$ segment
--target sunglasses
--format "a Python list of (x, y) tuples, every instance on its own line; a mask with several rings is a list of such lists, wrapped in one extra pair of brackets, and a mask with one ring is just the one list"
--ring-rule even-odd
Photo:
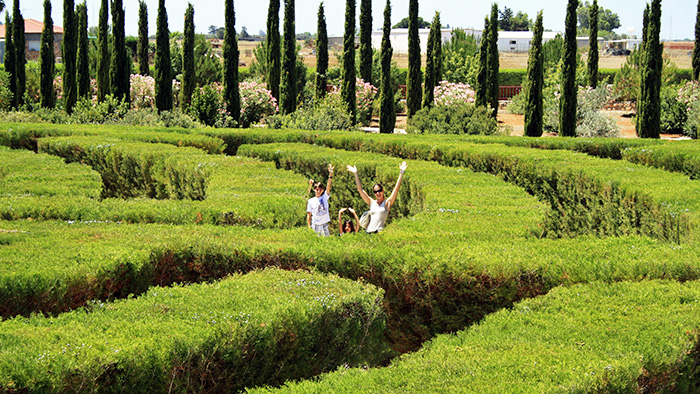
[(374, 194), (377, 194), (383, 192), (383, 189), (378, 189), (380, 190), (373, 190)]

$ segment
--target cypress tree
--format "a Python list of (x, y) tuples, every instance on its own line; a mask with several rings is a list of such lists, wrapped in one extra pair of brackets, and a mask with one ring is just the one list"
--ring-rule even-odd
[[(26, 61), (26, 56), (25, 52), (26, 46), (25, 42), (24, 21), (21, 12), (19, 0), (14, 0), (13, 5), (13, 18), (12, 31), (15, 54), (15, 81), (14, 94), (18, 107), (24, 103), (24, 95), (26, 88), (26, 71), (25, 67)], [(8, 34), (6, 30), (6, 37)]]
[(17, 105), (17, 101), (15, 93), (16, 80), (15, 69), (15, 60), (16, 52), (14, 48), (14, 42), (12, 38), (13, 24), (12, 20), (10, 18), (9, 12), (6, 13), (5, 34), (5, 48), (4, 61), (5, 71), (9, 74), (9, 78), (10, 91), (12, 92), (11, 107), (16, 109)]
[(576, 29), (577, 19), (576, 12), (578, 5), (578, 0), (569, 0), (567, 10), (565, 28), (564, 55), (564, 59), (562, 71), (562, 80), (560, 108), (560, 136), (576, 136), (577, 92), (576, 82), (577, 54)]
[(598, 62), (599, 58), (598, 47), (598, 17), (599, 9), (597, 4), (597, 0), (594, 0), (590, 10), (590, 14), (589, 18), (590, 22), (589, 47), (588, 62), (588, 72), (589, 86), (593, 88), (597, 88), (598, 78)]
[(64, 67), (63, 72), (63, 88), (64, 106), (67, 113), (70, 114), (73, 112), (73, 108), (77, 100), (76, 61), (77, 49), (76, 45), (77, 33), (77, 29), (75, 21), (74, 4), (74, 0), (64, 0), (63, 9), (64, 30), (62, 52), (62, 59)]
[(236, 122), (240, 122), (240, 112), (241, 108), (240, 101), (238, 69), (239, 55), (235, 27), (235, 17), (234, 4), (233, 0), (225, 0), (225, 30), (223, 50), (224, 64), (224, 99), (229, 113)]
[(539, 137), (543, 134), (543, 99), (544, 77), (544, 58), (542, 48), (543, 26), (543, 18), (542, 11), (539, 11), (534, 28), (532, 45), (530, 49), (527, 72), (526, 99), (526, 105), (524, 113), (524, 136)]
[(281, 65), (280, 102), (279, 108), (281, 113), (286, 114), (293, 113), (296, 109), (296, 98), (297, 94), (296, 87), (296, 48), (295, 25), (295, 4), (294, 0), (285, 0), (285, 10), (283, 32), (284, 37), (282, 59)]
[(700, 1), (698, 1), (696, 20), (695, 29), (695, 43), (693, 52), (692, 57), (693, 79), (697, 81), (700, 79)]
[(98, 101), (102, 102), (107, 95), (111, 93), (111, 84), (109, 76), (110, 55), (109, 46), (109, 28), (108, 24), (109, 6), (109, 0), (102, 0), (99, 15), (99, 22), (97, 35), (98, 43), (97, 75)]
[(640, 95), (638, 111), (637, 134), (642, 138), (660, 138), (660, 125), (661, 107), (660, 102), (661, 76), (663, 61), (662, 55), (663, 47), (659, 40), (661, 24), (661, 0), (653, 0), (650, 7), (645, 12), (645, 19), (648, 23), (644, 37), (641, 72)]
[(406, 103), (407, 109), (407, 116), (409, 119), (420, 109), (422, 102), (421, 77), (421, 66), (420, 43), (418, 33), (418, 0), (409, 0), (409, 7), (408, 47), (408, 63)]
[(347, 107), (349, 114), (354, 124), (356, 121), (356, 81), (355, 56), (355, 0), (346, 0), (345, 26), (344, 37), (343, 73), (341, 93), (342, 98)]
[(442, 80), (442, 64), (443, 60), (442, 55), (442, 29), (441, 24), (439, 18), (439, 12), (438, 14), (438, 21), (439, 27), (437, 37), (433, 45), (434, 73), (435, 84), (437, 87)]
[(148, 35), (148, 15), (147, 6), (144, 0), (140, 0), (139, 5), (138, 39), (137, 51), (139, 67), (139, 74), (144, 75), (150, 75), (149, 64), (149, 56), (148, 52), (149, 48)]
[(476, 106), (486, 106), (488, 102), (488, 54), (490, 38), (489, 18), (486, 17), (482, 34), (479, 52), (479, 65), (477, 77), (477, 85), (476, 98), (475, 102)]
[(432, 106), (434, 99), (434, 89), (437, 83), (436, 72), (436, 64), (438, 63), (438, 59), (435, 53), (436, 46), (440, 45), (441, 37), (441, 26), (439, 12), (436, 12), (432, 23), (428, 39), (427, 46), (426, 67), (424, 79), (423, 107), (427, 107)]
[(390, 0), (387, 0), (384, 15), (383, 35), (381, 47), (381, 82), (379, 123), (380, 129), (380, 133), (393, 133), (396, 120), (396, 114), (394, 98), (394, 88), (392, 87), (391, 72), (391, 60), (393, 52), (390, 39), (391, 27), (391, 7)]
[(192, 4), (188, 3), (185, 15), (184, 28), (184, 40), (182, 49), (183, 53), (183, 67), (181, 91), (180, 90), (181, 97), (180, 101), (183, 111), (189, 107), (195, 87), (195, 70), (194, 47), (195, 36), (194, 15), (194, 9)]
[(267, 74), (266, 76), (268, 88), (273, 96), (279, 101), (280, 97), (281, 58), (279, 23), (279, 16), (280, 4), (279, 0), (270, 0), (269, 4), (267, 26)]
[(360, 78), (365, 82), (372, 84), (372, 48), (371, 44), (372, 26), (372, 4), (371, 0), (361, 0), (360, 11)]
[(41, 70), (40, 81), (40, 105), (45, 108), (54, 108), (56, 99), (55, 89), (53, 85), (55, 69), (54, 37), (53, 26), (53, 22), (51, 14), (52, 9), (50, 0), (44, 0), (44, 25), (41, 36), (40, 57), (40, 66)]
[(112, 0), (112, 56), (110, 70), (110, 74), (112, 93), (116, 99), (130, 102), (130, 62), (125, 44), (125, 15), (122, 0)]
[[(646, 46), (649, 42), (648, 37), (650, 10), (648, 2), (643, 13), (643, 19), (642, 42), (639, 48), (639, 72), (641, 81), (644, 81), (644, 76), (646, 73), (646, 65), (645, 54), (647, 50)], [(638, 136), (640, 136), (641, 124), (641, 114), (645, 112), (646, 100), (646, 89), (644, 83), (640, 83), (639, 93), (637, 99), (637, 115), (635, 119), (635, 126)]]
[(489, 37), (487, 77), (487, 90), (488, 104), (490, 105), (492, 117), (496, 118), (498, 110), (499, 82), (499, 69), (498, 30), (498, 7), (495, 2), (492, 7), (491, 17), (489, 23)]
[(326, 95), (327, 83), (327, 78), (326, 74), (328, 67), (328, 45), (327, 28), (324, 10), (324, 5), (322, 1), (319, 6), (318, 17), (317, 40), (316, 50), (317, 52), (316, 87), (315, 92), (318, 99), (322, 98)]
[(78, 98), (90, 98), (90, 79), (88, 54), (89, 48), (88, 35), (87, 31), (88, 27), (87, 5), (84, 1), (76, 6), (77, 27), (78, 36), (77, 55), (77, 68)]
[(167, 13), (165, 6), (165, 0), (159, 0), (158, 16), (157, 18), (155, 72), (155, 101), (158, 111), (169, 111), (173, 108), (172, 86), (171, 65), (169, 35), (169, 31)]

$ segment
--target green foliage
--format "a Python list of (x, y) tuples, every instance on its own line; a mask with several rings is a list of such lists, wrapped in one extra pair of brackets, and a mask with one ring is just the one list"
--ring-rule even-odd
[(636, 124), (637, 134), (643, 138), (659, 138), (660, 130), (661, 106), (660, 94), (662, 82), (663, 57), (662, 59), (663, 47), (659, 40), (661, 25), (661, 0), (653, 0), (651, 6), (647, 5), (644, 15), (644, 41), (640, 62), (640, 89), (637, 104), (637, 115)]
[[(215, 54), (211, 44), (205, 37), (205, 35), (195, 35), (194, 59), (196, 59), (195, 78), (196, 86), (202, 86), (216, 82), (222, 82), (222, 78), (223, 66), (218, 56)], [(239, 78), (242, 80), (245, 78)]]
[(281, 66), (281, 73), (279, 99), (280, 114), (288, 114), (294, 112), (297, 106), (297, 83), (296, 78), (297, 74), (296, 67), (296, 61), (295, 20), (295, 4), (294, 0), (285, 0), (285, 14), (283, 30), (284, 37), (283, 44)]
[(599, 58), (598, 41), (598, 19), (599, 9), (597, 4), (597, 0), (593, 0), (593, 3), (590, 9), (590, 31), (589, 40), (588, 63), (588, 86), (589, 86), (595, 89), (598, 83), (598, 62)]
[[(7, 80), (7, 85), (2, 85), (9, 87), (9, 96), (5, 95), (5, 99), (10, 101), (8, 106), (6, 102), (4, 105), (10, 108), (17, 108), (17, 102), (15, 92), (16, 81), (15, 68), (15, 60), (16, 52), (14, 48), (14, 42), (11, 34), (5, 34), (5, 46), (4, 61), (3, 65), (6, 71), (8, 77)], [(5, 25), (6, 31), (12, 31), (12, 22), (8, 12), (5, 16), (6, 20)]]
[(444, 44), (442, 51), (442, 79), (455, 83), (465, 83), (473, 86), (477, 86), (478, 63), (476, 56), (478, 50), (478, 46), (474, 35), (467, 35), (462, 29), (453, 29), (450, 41)]
[(489, 46), (491, 30), (489, 27), (490, 20), (487, 16), (484, 21), (484, 27), (479, 48), (477, 81), (476, 86), (476, 106), (484, 106), (488, 105), (488, 59)]
[(496, 118), (498, 109), (499, 81), (499, 69), (498, 30), (498, 8), (496, 3), (492, 4), (490, 21), (489, 22), (488, 49), (487, 53), (488, 55), (486, 75), (486, 104), (489, 105), (492, 116)]
[(281, 52), (279, 28), (279, 14), (280, 4), (279, 0), (270, 0), (268, 9), (267, 30), (267, 45), (268, 51), (271, 55), (265, 58), (267, 66), (266, 68), (267, 72), (265, 78), (268, 88), (277, 101), (280, 102), (280, 91), (281, 65)]
[(372, 28), (372, 0), (361, 0), (360, 13), (360, 43), (359, 52), (360, 62), (359, 73), (360, 77), (363, 81), (374, 85), (377, 81), (373, 84), (372, 71), (372, 46), (371, 42)]
[(205, 85), (199, 89), (195, 90), (189, 110), (193, 117), (203, 124), (210, 126), (214, 126), (220, 115), (219, 108), (221, 107), (220, 102), (221, 98), (220, 95), (212, 85)]
[(139, 0), (139, 9), (138, 36), (137, 55), (139, 67), (139, 74), (144, 75), (150, 75), (149, 64), (149, 52), (148, 29), (148, 16), (147, 5), (144, 0)]
[(561, 97), (559, 111), (559, 133), (563, 136), (576, 136), (577, 89), (576, 80), (577, 51), (576, 34), (576, 10), (579, 4), (578, 0), (568, 0), (565, 29), (564, 52), (562, 67)]
[(88, 33), (87, 31), (88, 27), (87, 7), (86, 3), (79, 3), (76, 7), (78, 41), (77, 50), (77, 67), (78, 99), (87, 98), (91, 99), (92, 94), (90, 86), (89, 58), (88, 55), (89, 50)]
[(74, 122), (84, 124), (100, 124), (111, 121), (116, 121), (126, 114), (129, 104), (112, 95), (107, 95), (103, 101), (93, 104), (91, 99), (83, 98), (77, 102), (71, 117)]
[[(596, 21), (597, 29), (606, 32), (611, 32), (621, 26), (619, 16), (610, 10), (599, 7), (596, 12), (598, 21)], [(595, 1), (591, 5), (587, 0), (583, 3), (580, 2), (577, 13), (577, 17), (580, 28), (585, 29), (592, 28), (594, 23), (592, 15), (593, 9), (596, 5)]]
[(418, 0), (409, 0), (409, 7), (408, 40), (408, 70), (406, 84), (406, 112), (409, 119), (421, 108), (422, 101), (421, 76), (421, 61), (419, 39), (418, 34), (419, 22), (418, 11), (419, 5)]
[[(410, 28), (410, 16), (404, 18), (399, 22), (393, 26), (391, 27), (394, 29), (405, 29)], [(429, 21), (424, 20), (420, 17), (417, 17), (417, 20), (418, 28), (429, 28), (431, 24)]]
[[(125, 13), (122, 0), (113, 0), (111, 9), (112, 17), (112, 33), (111, 44), (112, 44), (110, 69), (111, 93), (119, 100), (123, 100), (130, 104), (130, 69), (131, 59), (127, 52), (125, 38)], [(129, 73), (124, 71), (129, 69)]]
[(407, 132), (412, 133), (437, 134), (454, 134), (489, 135), (497, 133), (499, 129), (496, 121), (485, 107), (478, 107), (471, 103), (464, 103), (455, 105), (436, 105), (432, 107), (426, 107), (418, 111), (408, 122)]
[(241, 103), (239, 88), (239, 78), (238, 73), (239, 53), (235, 28), (235, 13), (233, 0), (225, 0), (225, 32), (223, 48), (223, 56), (224, 60), (223, 71), (223, 99), (226, 105), (227, 111), (235, 122), (240, 122)]
[(427, 46), (426, 68), (424, 76), (424, 82), (423, 86), (424, 90), (422, 108), (432, 106), (434, 98), (434, 88), (440, 81), (438, 75), (439, 71), (441, 68), (439, 65), (442, 60), (440, 47), (442, 39), (441, 32), (441, 25), (439, 12), (436, 12), (431, 27), (428, 39)]
[(540, 11), (536, 19), (533, 39), (529, 54), (527, 74), (527, 82), (525, 88), (525, 93), (522, 95), (525, 101), (523, 111), (525, 115), (524, 128), (524, 135), (531, 137), (540, 137), (543, 132), (544, 102), (543, 98), (544, 80), (544, 56), (542, 50), (543, 20), (542, 12)]
[(284, 115), (274, 115), (266, 118), (266, 122), (270, 128), (276, 129), (285, 128), (307, 130), (353, 130), (355, 124), (349, 114), (346, 106), (340, 95), (328, 95), (319, 101), (313, 106), (303, 107), (290, 114)]
[(102, 0), (99, 12), (99, 21), (97, 37), (98, 41), (98, 49), (99, 55), (97, 61), (97, 73), (98, 97), (98, 101), (103, 101), (107, 95), (111, 94), (111, 83), (109, 73), (109, 66), (111, 62), (111, 57), (109, 43), (109, 28), (108, 24), (109, 8), (109, 0)]
[(700, 0), (697, 7), (696, 21), (695, 28), (694, 33), (695, 31), (695, 43), (692, 55), (692, 80), (700, 80)]
[[(14, 62), (15, 70), (14, 72), (15, 84), (13, 91), (18, 107), (24, 105), (24, 98), (26, 87), (26, 70), (25, 66), (27, 62), (25, 52), (26, 44), (24, 20), (21, 12), (19, 0), (13, 0), (12, 32), (12, 39), (15, 52)], [(5, 36), (8, 36), (7, 29)]]
[[(195, 53), (194, 49), (195, 45), (194, 18), (194, 7), (189, 3), (185, 13), (184, 38), (182, 52), (183, 50), (183, 70), (179, 104), (183, 110), (186, 112), (190, 104), (195, 87)], [(197, 59), (203, 59), (201, 57)]]
[(356, 0), (346, 0), (344, 37), (343, 42), (343, 58), (342, 71), (341, 94), (346, 110), (350, 116), (352, 123), (357, 122), (356, 91), (355, 44), (355, 30), (356, 20), (355, 16)]
[(172, 110), (173, 106), (172, 81), (171, 68), (169, 30), (168, 25), (167, 12), (164, 0), (159, 0), (156, 37), (155, 81), (156, 79), (155, 96), (156, 108), (160, 111), (167, 111)]
[(41, 79), (40, 86), (40, 101), (41, 107), (48, 108), (54, 108), (56, 104), (56, 95), (54, 86), (55, 64), (54, 44), (53, 23), (51, 15), (51, 4), (50, 0), (44, 0), (44, 27), (42, 31), (40, 54)]
[(380, 133), (393, 133), (396, 121), (396, 111), (394, 95), (396, 85), (392, 82), (391, 63), (391, 59), (393, 52), (390, 39), (391, 27), (391, 5), (390, 0), (387, 0), (384, 12), (384, 17), (383, 34), (381, 46), (381, 77), (380, 104), (379, 115), (380, 119), (379, 124)]
[(0, 111), (7, 111), (11, 109), (13, 94), (9, 87), (10, 85), (9, 78), (9, 74), (4, 71), (0, 71)]
[[(316, 50), (317, 64), (315, 76), (315, 96), (318, 100), (325, 96), (328, 82), (327, 72), (328, 68), (328, 45), (327, 28), (323, 1), (320, 2), (317, 18), (317, 37)], [(370, 26), (370, 35), (371, 33), (371, 24)]]
[(63, 27), (64, 29), (62, 51), (62, 63), (64, 64), (63, 75), (63, 101), (65, 110), (68, 114), (72, 114), (75, 105), (77, 101), (77, 29), (73, 0), (64, 0), (63, 5)]
[(677, 99), (679, 86), (664, 86), (661, 90), (661, 112), (660, 121), (661, 133), (672, 134), (678, 134), (683, 132), (684, 126), (688, 119), (688, 112), (686, 104)]

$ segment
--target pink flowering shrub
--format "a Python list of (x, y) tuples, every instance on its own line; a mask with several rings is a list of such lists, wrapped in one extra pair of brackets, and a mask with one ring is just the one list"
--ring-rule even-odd
[[(372, 104), (377, 93), (377, 88), (359, 78), (356, 78), (356, 119), (363, 124), (368, 124), (371, 119), (372, 108)], [(341, 89), (336, 87), (332, 87), (328, 95), (329, 96), (334, 96), (341, 97)], [(336, 97), (332, 97), (331, 100), (332, 102)]]
[(155, 106), (155, 79), (150, 76), (146, 76), (138, 74), (132, 74), (130, 77), (130, 95), (132, 108), (136, 109), (151, 108)]
[(693, 103), (694, 102), (700, 99), (700, 81), (689, 81), (683, 86), (678, 90), (678, 94), (676, 98), (677, 101), (682, 103), (686, 106), (686, 111), (690, 111)]
[(434, 101), (435, 105), (452, 105), (466, 103), (466, 102), (475, 103), (476, 93), (468, 84), (456, 83), (451, 83), (447, 81), (441, 81), (439, 85), (434, 87)]
[(252, 124), (257, 123), (266, 116), (272, 115), (278, 112), (278, 107), (276, 99), (272, 95), (270, 91), (266, 89), (266, 84), (252, 81), (250, 82), (243, 82), (239, 84), (239, 88), (241, 101), (241, 123), (242, 127), (248, 127)]

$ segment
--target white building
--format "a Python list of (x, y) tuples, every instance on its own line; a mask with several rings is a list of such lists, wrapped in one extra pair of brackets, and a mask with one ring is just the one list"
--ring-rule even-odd
[[(532, 44), (534, 33), (531, 31), (499, 31), (498, 44), (499, 52), (528, 52)], [(543, 44), (555, 38), (560, 32), (547, 32), (546, 30), (543, 34)]]
[[(408, 29), (392, 29), (390, 35), (391, 46), (394, 54), (408, 54)], [(420, 52), (424, 55), (427, 51), (427, 43), (430, 29), (419, 29)], [(376, 49), (380, 49), (383, 36), (383, 30), (372, 31), (372, 48)], [(451, 41), (452, 29), (442, 29), (441, 32), (443, 43)], [(477, 40), (480, 40), (482, 34), (481, 30), (469, 29), (463, 29), (467, 35), (474, 35)]]

